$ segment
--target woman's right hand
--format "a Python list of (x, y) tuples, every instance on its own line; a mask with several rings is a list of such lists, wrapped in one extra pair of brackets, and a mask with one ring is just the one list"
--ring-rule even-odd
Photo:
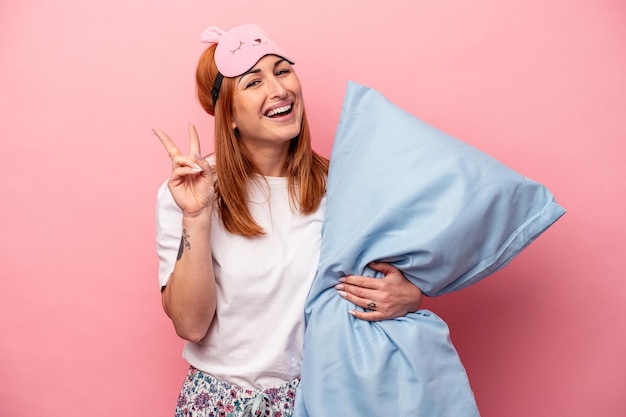
[(188, 155), (184, 155), (170, 138), (162, 131), (158, 129), (152, 129), (167, 151), (172, 163), (172, 171), (168, 183), (168, 187), (176, 203), (182, 211), (184, 216), (194, 217), (207, 208), (211, 208), (214, 196), (214, 182), (211, 168), (208, 162), (202, 158), (200, 151), (200, 144), (197, 132), (194, 125), (190, 123), (189, 128), (190, 150)]

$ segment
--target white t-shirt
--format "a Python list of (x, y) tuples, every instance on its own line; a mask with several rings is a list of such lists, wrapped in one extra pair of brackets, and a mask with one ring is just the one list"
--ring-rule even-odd
[[(316, 271), (320, 251), (321, 229), (326, 199), (315, 212), (305, 216), (290, 207), (286, 178), (276, 177), (260, 177), (260, 181), (250, 186), (249, 205), (253, 218), (265, 230), (265, 235), (253, 238), (247, 238), (227, 232), (214, 209), (211, 230), (211, 243), (217, 290), (217, 308), (215, 317), (206, 337), (199, 343), (187, 342), (182, 356), (193, 366), (221, 380), (244, 388), (263, 389), (282, 385), (300, 375), (303, 352), (304, 320), (304, 304)], [(157, 204), (157, 252), (159, 256), (159, 279), (161, 287), (166, 285), (176, 261), (182, 230), (182, 213), (174, 201), (165, 183), (159, 188)]]

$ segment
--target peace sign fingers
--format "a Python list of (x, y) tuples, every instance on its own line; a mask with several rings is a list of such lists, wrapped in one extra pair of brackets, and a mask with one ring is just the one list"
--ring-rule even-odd
[[(167, 151), (170, 158), (173, 161), (176, 156), (182, 155), (181, 151), (180, 151), (176, 145), (169, 137), (166, 133), (159, 129), (153, 128), (153, 131)], [(196, 140), (197, 138), (197, 132), (196, 134)]]
[(189, 155), (184, 155), (175, 143), (166, 133), (159, 129), (153, 129), (153, 131), (167, 151), (172, 163), (172, 169), (169, 181), (169, 188), (175, 201), (184, 212), (193, 214), (209, 206), (213, 198), (213, 184), (212, 171), (207, 161), (203, 159), (200, 153), (200, 141), (195, 127), (190, 123), (188, 127), (190, 148)]

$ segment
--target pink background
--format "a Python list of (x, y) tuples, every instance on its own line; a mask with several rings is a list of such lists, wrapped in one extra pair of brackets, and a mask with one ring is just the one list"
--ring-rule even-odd
[(0, 255), (0, 416), (171, 416), (186, 366), (180, 355), (182, 345), (161, 309), (153, 231), (155, 191), (169, 173), (169, 159), (149, 128), (159, 126), (186, 147), (186, 124), (196, 122), (208, 153), (211, 145), (212, 120), (203, 114), (195, 100), (193, 73), (200, 50), (199, 34), (209, 23), (225, 27), (251, 21), (265, 26), (297, 60), (296, 68), (303, 84), (318, 151), (329, 154), (347, 79), (370, 85), (421, 118), (486, 151), (518, 171), (547, 185), (569, 213), (503, 271), (464, 291), (428, 301), (426, 305), (446, 319), (473, 386), (483, 417), (552, 416), (626, 416), (626, 280), (626, 230), (623, 217), (626, 212), (626, 3), (618, 0), (486, 0), (375, 1), (367, 0), (267, 1), (63, 0), (59, 1), (3, 0), (0, 4), (0, 189), (2, 193)]

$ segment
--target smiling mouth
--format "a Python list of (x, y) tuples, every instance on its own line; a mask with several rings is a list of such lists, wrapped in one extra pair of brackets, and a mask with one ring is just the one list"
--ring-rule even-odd
[(291, 105), (285, 105), (287, 106), (282, 106), (271, 110), (266, 113), (267, 118), (268, 117), (274, 117), (284, 115), (291, 113), (293, 106)]

